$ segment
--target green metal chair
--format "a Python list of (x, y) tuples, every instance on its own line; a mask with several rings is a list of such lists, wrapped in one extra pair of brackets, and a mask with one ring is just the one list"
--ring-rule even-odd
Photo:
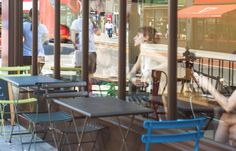
[(36, 102), (36, 99), (34, 98), (29, 98), (27, 99), (11, 100), (0, 100), (0, 106), (1, 122), (1, 132), (4, 136), (4, 138), (6, 133), (5, 130), (5, 122), (4, 115), (7, 114), (11, 114), (11, 112), (5, 112), (5, 108), (8, 107), (6, 106), (12, 104), (14, 107), (15, 108), (14, 113), (16, 118), (16, 122), (18, 125), (19, 127), (19, 123), (18, 114), (19, 114), (18, 109), (16, 109), (18, 105), (31, 103)]
[(0, 76), (7, 76), (5, 75), (13, 76), (18, 75), (16, 76), (23, 75), (30, 75), (31, 66), (10, 66), (8, 67), (0, 67), (0, 72), (1, 72)]

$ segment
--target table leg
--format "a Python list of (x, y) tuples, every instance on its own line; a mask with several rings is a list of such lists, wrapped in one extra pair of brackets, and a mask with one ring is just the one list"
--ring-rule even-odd
[(132, 115), (131, 117), (131, 121), (125, 135), (124, 132), (123, 134), (121, 123), (119, 119), (119, 117), (117, 117), (118, 121), (119, 129), (120, 129), (120, 133), (122, 138), (122, 142), (121, 146), (120, 151), (123, 151), (124, 146), (125, 148), (125, 150), (128, 151), (127, 142), (126, 141), (130, 132), (130, 130), (133, 124), (135, 117), (135, 115)]
[[(19, 96), (19, 88), (15, 87), (14, 88), (12, 84), (8, 82), (8, 88), (9, 96), (9, 100), (18, 100)], [(10, 112), (11, 118), (10, 122), (11, 120), (11, 125), (14, 125), (15, 119), (15, 109), (14, 104), (10, 104)]]

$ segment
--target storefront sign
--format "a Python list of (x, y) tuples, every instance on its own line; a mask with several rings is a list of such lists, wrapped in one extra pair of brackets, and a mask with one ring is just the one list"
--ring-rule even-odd
[(194, 0), (194, 4), (218, 4), (216, 3), (220, 4), (219, 3), (223, 4), (230, 3), (236, 3), (236, 0)]

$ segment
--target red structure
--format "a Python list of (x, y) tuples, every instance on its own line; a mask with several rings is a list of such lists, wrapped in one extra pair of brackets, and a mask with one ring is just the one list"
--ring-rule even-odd
[[(39, 4), (40, 18), (41, 23), (45, 24), (47, 27), (49, 31), (49, 36), (51, 39), (54, 35), (54, 15), (55, 17), (54, 10), (54, 0), (42, 0), (38, 2), (40, 3)], [(65, 5), (69, 8), (72, 13), (76, 14), (80, 11), (80, 7), (81, 5), (79, 0), (61, 0), (61, 5)], [(32, 0), (23, 0), (23, 10), (26, 14), (32, 7)]]

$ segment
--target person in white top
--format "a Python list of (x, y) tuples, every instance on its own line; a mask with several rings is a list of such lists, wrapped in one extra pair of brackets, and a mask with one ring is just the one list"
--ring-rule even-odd
[(110, 39), (112, 37), (113, 31), (113, 24), (111, 23), (111, 19), (108, 18), (108, 19), (105, 25), (105, 28)]
[[(128, 72), (127, 78), (131, 81), (132, 85), (131, 87), (131, 91), (135, 91), (136, 87), (144, 86), (142, 85), (146, 83), (146, 87), (150, 82), (151, 78), (151, 70), (153, 69), (164, 70), (164, 72), (166, 72), (167, 66), (166, 56), (162, 55), (162, 54), (157, 52), (156, 45), (159, 41), (159, 37), (156, 37), (156, 33), (157, 33), (156, 29), (155, 29), (151, 27), (141, 27), (138, 32), (136, 36), (132, 39), (134, 39), (134, 46), (140, 46), (140, 53), (136, 62), (129, 73)], [(136, 74), (140, 71), (140, 72), (142, 76), (140, 80), (140, 78), (136, 78)]]
[[(71, 29), (71, 38), (75, 48), (75, 51), (78, 52), (74, 54), (78, 56), (75, 57), (75, 66), (81, 66), (82, 54), (82, 21), (83, 21), (81, 16), (78, 16), (78, 18), (72, 22)], [(89, 60), (89, 73), (92, 74), (96, 72), (96, 60), (97, 56), (96, 51), (94, 40), (94, 32), (96, 35), (100, 35), (100, 31), (95, 24), (95, 23), (92, 22), (90, 18), (89, 23)]]
[[(32, 57), (32, 39), (33, 41), (32, 34), (32, 8), (29, 12), (30, 22), (24, 22), (23, 25), (23, 35), (24, 39), (23, 46), (23, 65), (31, 65), (32, 63), (31, 59)], [(45, 54), (43, 46), (44, 42), (48, 40), (48, 31), (45, 25), (44, 25), (40, 23), (38, 25), (38, 62), (39, 68), (38, 72), (41, 72), (41, 70), (45, 62)]]

